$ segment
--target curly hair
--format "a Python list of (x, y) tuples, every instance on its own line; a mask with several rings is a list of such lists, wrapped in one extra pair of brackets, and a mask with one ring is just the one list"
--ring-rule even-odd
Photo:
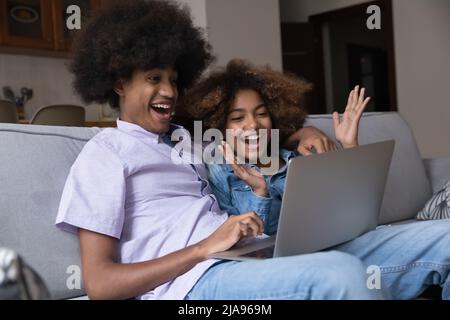
[(202, 80), (187, 92), (178, 109), (181, 116), (193, 120), (202, 120), (204, 131), (210, 128), (225, 129), (228, 111), (238, 91), (242, 89), (251, 89), (256, 91), (261, 97), (269, 110), (274, 129), (279, 129), (282, 141), (303, 126), (304, 121), (307, 114), (303, 105), (304, 95), (313, 88), (311, 84), (293, 74), (277, 72), (268, 67), (257, 67), (244, 60), (234, 59), (229, 62), (225, 69), (218, 70)]
[(118, 79), (129, 79), (135, 70), (149, 70), (153, 68), (173, 67), (178, 73), (178, 89), (181, 94), (196, 81), (206, 67), (213, 61), (210, 44), (205, 40), (202, 30), (194, 26), (188, 9), (180, 6), (174, 2), (161, 0), (133, 0), (114, 4), (101, 9), (86, 23), (76, 37), (73, 44), (69, 69), (75, 76), (73, 84), (75, 90), (81, 97), (85, 103), (108, 103), (114, 108), (119, 108), (119, 100), (117, 95), (114, 91), (114, 86)]

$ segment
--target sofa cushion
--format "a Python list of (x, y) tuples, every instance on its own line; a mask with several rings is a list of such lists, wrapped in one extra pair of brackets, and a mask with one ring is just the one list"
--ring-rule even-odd
[[(367, 144), (385, 140), (394, 139), (396, 144), (389, 172), (384, 196), (380, 214), (380, 224), (389, 223), (402, 220), (414, 218), (431, 196), (431, 187), (417, 146), (412, 132), (408, 125), (397, 112), (387, 112), (385, 113), (370, 113), (364, 114), (360, 122), (359, 139), (360, 144)], [(331, 137), (334, 137), (334, 131), (332, 117), (331, 115), (312, 115), (307, 120), (306, 125), (310, 125), (315, 126), (322, 130)]]
[(450, 219), (450, 181), (444, 185), (442, 189), (435, 193), (430, 200), (426, 203), (424, 207), (417, 215), (417, 219), (420, 220), (445, 219)]
[(79, 270), (80, 265), (78, 240), (74, 235), (63, 232), (54, 227), (55, 219), (63, 187), (70, 168), (86, 142), (101, 129), (95, 128), (85, 128), (0, 124), (0, 179), (1, 183), (0, 198), (0, 244), (15, 250), (19, 254), (26, 259), (27, 263), (41, 276), (48, 287), (52, 298), (58, 299), (79, 296), (84, 294), (84, 289), (77, 289), (77, 281), (67, 286), (70, 276), (76, 276), (75, 272)]

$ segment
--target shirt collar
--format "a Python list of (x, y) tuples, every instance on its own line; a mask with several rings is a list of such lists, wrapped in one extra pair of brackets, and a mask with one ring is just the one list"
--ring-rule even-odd
[(147, 130), (136, 124), (121, 120), (118, 118), (116, 121), (117, 125), (117, 129), (123, 132), (130, 134), (139, 138), (144, 138), (156, 143), (161, 143), (167, 137), (171, 137), (172, 132), (176, 129), (184, 127), (174, 124), (170, 124), (169, 132), (159, 134), (151, 132)]

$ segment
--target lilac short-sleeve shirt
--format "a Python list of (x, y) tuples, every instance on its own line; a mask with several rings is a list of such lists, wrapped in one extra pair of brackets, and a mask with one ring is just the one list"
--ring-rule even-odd
[[(65, 184), (56, 221), (57, 227), (70, 232), (77, 232), (79, 227), (119, 239), (120, 263), (133, 263), (154, 259), (196, 243), (213, 233), (227, 219), (227, 214), (221, 211), (208, 183), (206, 170), (204, 165), (176, 164), (171, 160), (173, 146), (163, 142), (163, 136), (149, 132), (135, 124), (117, 120), (117, 128), (104, 129), (87, 143), (72, 166)], [(216, 260), (210, 259), (200, 263), (184, 274), (139, 297), (143, 299), (183, 299), (199, 278)]]

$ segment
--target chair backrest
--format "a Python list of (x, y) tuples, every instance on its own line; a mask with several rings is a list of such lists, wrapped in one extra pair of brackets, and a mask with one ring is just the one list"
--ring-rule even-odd
[(3, 123), (18, 123), (18, 112), (15, 103), (11, 101), (7, 100), (1, 100), (0, 98), (0, 122)]
[(75, 105), (51, 105), (42, 108), (37, 111), (31, 120), (30, 124), (42, 125), (65, 126), (85, 127), (85, 111), (84, 107)]

